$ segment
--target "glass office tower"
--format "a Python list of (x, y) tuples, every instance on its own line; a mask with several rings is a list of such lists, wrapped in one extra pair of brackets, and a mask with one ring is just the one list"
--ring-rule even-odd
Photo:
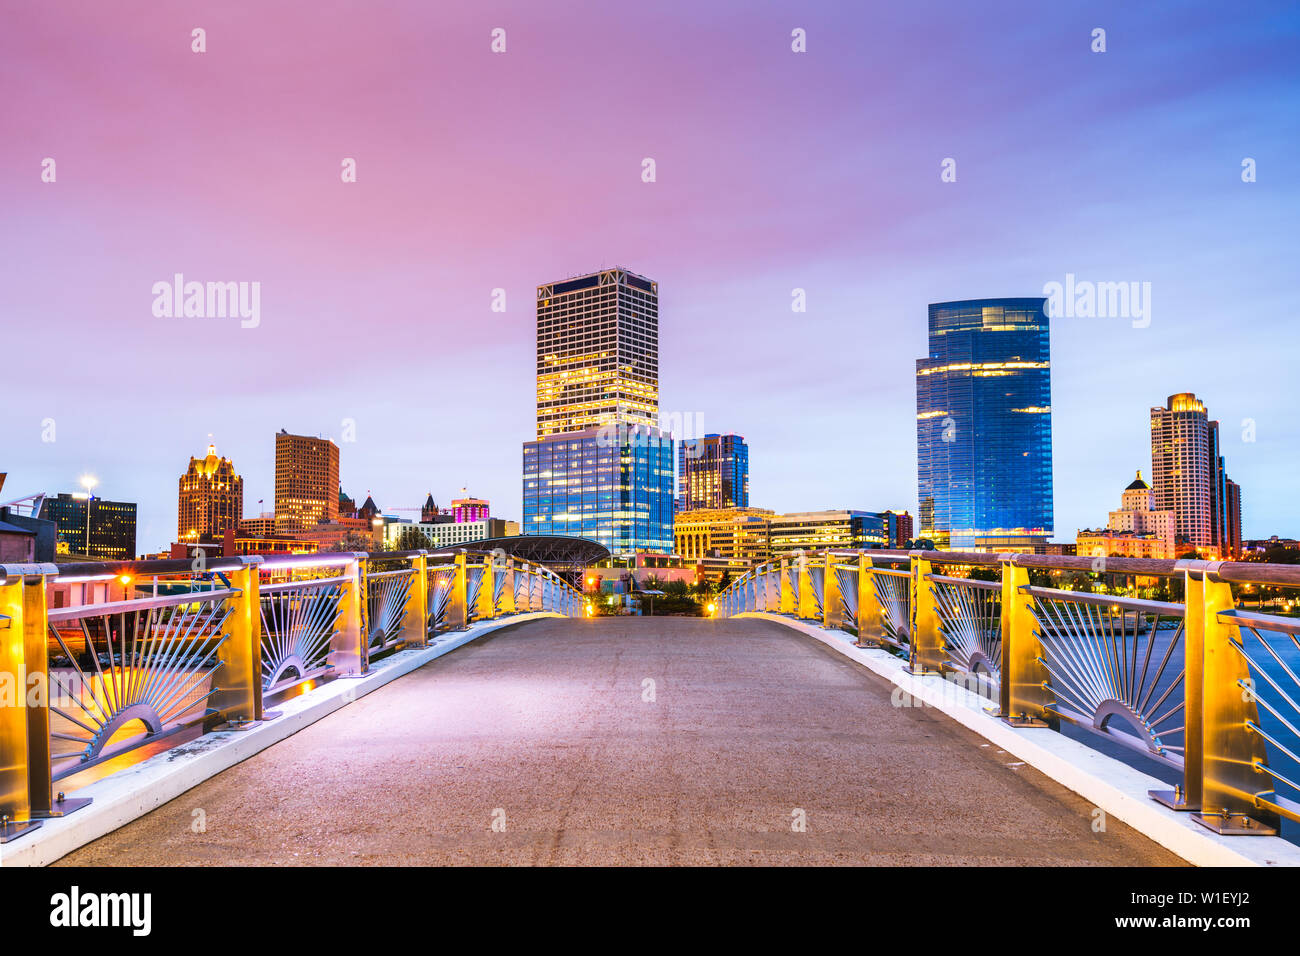
[(625, 556), (640, 552), (673, 552), (673, 439), (654, 428), (640, 426), (592, 428), (528, 442), (523, 447), (523, 534), (551, 534), (584, 537), (601, 543), (614, 555)]
[(748, 448), (743, 437), (735, 434), (710, 434), (701, 439), (683, 439), (679, 446), (678, 465), (678, 511), (709, 509), (720, 509), (749, 506), (749, 467)]
[(941, 549), (1028, 549), (1042, 546), (1053, 531), (1053, 507), (1049, 325), (1043, 297), (969, 300), (929, 305), (929, 356), (916, 362), (918, 475), (920, 536), (932, 539)]
[(673, 438), (658, 429), (658, 283), (618, 267), (537, 287), (537, 364), (536, 439), (523, 445), (523, 534), (571, 535), (598, 541), (617, 556), (645, 552), (672, 553), (673, 544)]

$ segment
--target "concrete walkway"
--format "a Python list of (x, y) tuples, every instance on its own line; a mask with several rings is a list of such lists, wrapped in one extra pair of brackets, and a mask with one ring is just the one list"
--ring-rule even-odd
[(1095, 833), (1093, 806), (933, 710), (892, 707), (888, 683), (809, 639), (768, 621), (616, 618), (583, 621), (547, 620), (498, 631), (384, 687), (59, 862), (78, 865), (507, 864), (827, 864), (1178, 865), (1181, 860), (1115, 820)]

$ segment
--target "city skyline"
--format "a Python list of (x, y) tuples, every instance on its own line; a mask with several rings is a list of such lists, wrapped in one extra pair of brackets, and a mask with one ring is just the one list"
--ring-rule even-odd
[[(508, 54), (488, 53), (489, 22), (465, 11), (365, 22), (352, 31), (274, 11), (212, 11), (209, 52), (187, 60), (191, 12), (93, 11), (77, 22), (24, 10), (37, 36), (53, 33), (88, 71), (76, 76), (45, 60), (44, 45), (0, 37), (0, 68), (47, 80), (10, 98), (12, 141), (0, 161), (11, 227), (0, 246), (10, 270), (0, 305), (11, 333), (34, 328), (58, 342), (58, 361), (13, 363), (14, 412), (0, 424), (11, 493), (74, 491), (80, 473), (94, 472), (107, 499), (139, 502), (139, 550), (161, 548), (174, 530), (177, 471), (212, 439), (246, 479), (246, 510), (273, 498), (271, 434), (279, 427), (336, 439), (344, 489), (394, 508), (468, 484), (511, 517), (518, 506), (518, 446), (531, 432), (533, 289), (538, 281), (620, 263), (661, 283), (661, 409), (703, 416), (703, 430), (743, 433), (753, 452), (752, 503), (781, 512), (834, 507), (917, 509), (912, 359), (923, 353), (927, 303), (995, 295), (1039, 296), (1050, 282), (1151, 282), (1148, 316), (1053, 321), (1053, 431), (1056, 541), (1105, 521), (1117, 486), (1151, 465), (1146, 410), (1174, 393), (1196, 392), (1220, 420), (1222, 449), (1242, 493), (1244, 538), (1300, 534), (1300, 504), (1290, 490), (1300, 436), (1283, 383), (1294, 311), (1296, 131), (1277, 122), (1296, 108), (1294, 66), (1281, 55), (1298, 30), (1296, 10), (1274, 3), (1227, 24), (1196, 4), (1179, 23), (1105, 3), (1082, 14), (1012, 5), (995, 10), (950, 11), (938, 32), (916, 13), (766, 12), (696, 36), (632, 12), (641, 42), (537, 80), (538, 49), (554, 50), (561, 28), (522, 6), (499, 14), (511, 34)], [(178, 272), (202, 281), (261, 282), (261, 324), (154, 317), (150, 287)], [(315, 62), (277, 66), (270, 52), (302, 42), (363, 61), (381, 78), (388, 57), (408, 76), (397, 92), (340, 89)], [(636, 101), (642, 128), (562, 135), (534, 118), (582, 96), (592, 108)], [(174, 136), (180, 118), (153, 76), (194, 68), (193, 100), (208, 123)], [(818, 449), (846, 434), (864, 435), (837, 469), (815, 469)], [(614, 15), (598, 10), (566, 27), (573, 43), (608, 30)], [(414, 23), (446, 47), (438, 62), (397, 38)], [(296, 137), (280, 141), (261, 124), (305, 105)], [(889, 54), (924, 38), (934, 55), (911, 65)], [(649, 84), (636, 79), (668, 56), (679, 75)], [(1099, 23), (1110, 31), (1107, 53), (1091, 54), (1087, 34)], [(119, 105), (101, 117), (88, 84), (103, 85)], [(252, 132), (277, 145), (247, 154), (230, 146)], [(358, 182), (339, 183), (339, 160), (357, 156)], [(808, 29), (808, 53), (790, 53), (791, 26)], [(39, 181), (44, 156), (59, 160), (57, 183)], [(1241, 181), (1242, 158), (1258, 161), (1258, 182)], [(641, 181), (642, 158), (657, 159), (657, 182)], [(848, 103), (865, 110), (866, 122), (837, 119)], [(384, 380), (417, 360), (400, 391)], [(971, 105), (1012, 100), (1016, 110), (994, 113)], [(944, 158), (956, 157), (956, 182), (940, 181)], [(807, 312), (790, 311), (794, 289), (805, 291)], [(473, 127), (454, 151), (435, 144)], [(505, 290), (506, 312), (492, 312), (493, 290)]]

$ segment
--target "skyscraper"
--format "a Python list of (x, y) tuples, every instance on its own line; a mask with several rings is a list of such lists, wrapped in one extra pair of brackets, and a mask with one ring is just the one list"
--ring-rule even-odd
[(331, 522), (337, 519), (339, 503), (339, 450), (332, 440), (288, 434), (283, 428), (276, 436), (276, 459), (274, 509), (276, 532), (298, 529), (310, 529), (320, 521)]
[(1177, 536), (1192, 547), (1217, 547), (1224, 558), (1240, 551), (1240, 488), (1227, 477), (1224, 459), (1220, 453), (1218, 422), (1210, 419), (1205, 405), (1192, 393), (1179, 393), (1168, 397), (1166, 406), (1150, 408), (1153, 489), (1156, 508), (1174, 511)]
[(749, 467), (748, 448), (743, 437), (735, 434), (708, 434), (703, 439), (681, 440), (678, 451), (678, 493), (677, 510), (721, 509), (739, 507), (744, 508), (749, 506)]
[(210, 540), (222, 536), (227, 528), (237, 528), (242, 517), (243, 497), (243, 479), (235, 473), (230, 459), (217, 456), (215, 446), (210, 444), (205, 458), (191, 457), (185, 474), (179, 478), (177, 540), (181, 542)]
[(537, 287), (537, 437), (613, 424), (658, 426), (658, 306), (657, 283), (623, 269), (615, 268)]
[(536, 440), (525, 443), (523, 451), (523, 534), (572, 535), (596, 540), (618, 555), (673, 551), (673, 439), (658, 429), (658, 284), (624, 269), (616, 268), (537, 287), (537, 373)]
[(1049, 325), (1043, 297), (969, 300), (930, 304), (928, 322), (929, 355), (916, 362), (918, 473), (920, 536), (932, 539), (940, 548), (1035, 548), (1044, 544), (1053, 531), (1053, 504)]

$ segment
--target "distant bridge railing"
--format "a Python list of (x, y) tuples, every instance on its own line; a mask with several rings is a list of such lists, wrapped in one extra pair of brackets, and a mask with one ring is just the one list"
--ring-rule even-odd
[[(730, 584), (714, 601), (717, 616), (771, 612), (855, 634), (858, 646), (883, 648), (906, 658), (911, 674), (943, 674), (996, 701), (998, 716), (1016, 726), (1059, 728), (1063, 720), (1140, 752), (1182, 775), (1173, 791), (1151, 791), (1151, 797), (1175, 809), (1191, 811), (1203, 825), (1224, 834), (1273, 834), (1283, 821), (1300, 819), (1300, 619), (1238, 608), (1232, 588), (1300, 586), (1300, 565), (933, 551), (835, 550), (789, 556), (754, 568)], [(1114, 575), (1161, 582), (1184, 600), (1177, 602), (1031, 585), (1030, 571)]]
[[(475, 622), (537, 611), (578, 618), (586, 610), (583, 595), (551, 569), (503, 554), (461, 551), (351, 552), (286, 556), (64, 564), (0, 565), (0, 843), (38, 826), (41, 818), (65, 815), (90, 801), (66, 798), (54, 785), (78, 773), (180, 732), (205, 733), (220, 726), (239, 726), (276, 716), (266, 708), (336, 678), (364, 676), (374, 660), (403, 648), (415, 648)], [(122, 593), (122, 600), (107, 600), (110, 590)], [(65, 606), (50, 607), (54, 593)]]

